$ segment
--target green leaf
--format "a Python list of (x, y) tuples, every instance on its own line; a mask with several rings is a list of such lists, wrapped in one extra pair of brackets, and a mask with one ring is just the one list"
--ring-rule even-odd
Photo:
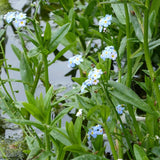
[[(132, 13), (130, 17), (134, 30), (136, 35), (140, 42), (143, 42), (143, 38), (142, 25), (140, 21), (138, 19), (136, 15), (132, 15)], [(134, 10), (133, 9), (130, 5), (130, 10)]]
[(81, 117), (77, 117), (77, 118), (74, 125), (74, 131), (75, 137), (79, 145), (80, 143), (81, 145), (81, 130), (82, 122), (82, 118)]
[(82, 85), (82, 83), (86, 80), (88, 79), (85, 77), (79, 77), (81, 78), (77, 77), (72, 77), (72, 80), (76, 82), (80, 85)]
[(84, 154), (80, 156), (73, 159), (71, 160), (106, 160), (108, 159), (101, 157), (103, 156), (94, 155), (96, 154)]
[(53, 86), (51, 86), (47, 92), (44, 98), (44, 111), (45, 109), (48, 113), (50, 111), (48, 110), (50, 105), (53, 94)]
[(88, 5), (84, 12), (84, 15), (87, 16), (93, 16), (97, 8), (97, 1), (95, 0), (91, 0)]
[(28, 61), (27, 60), (26, 56), (23, 54), (21, 54), (20, 67), (20, 71), (22, 82), (23, 80), (25, 90), (30, 90), (31, 88), (32, 83), (33, 85), (33, 74), (30, 66)]
[(154, 109), (146, 103), (131, 89), (120, 83), (115, 82), (113, 81), (109, 81), (108, 83), (109, 87), (111, 87), (110, 91), (109, 89), (110, 94), (118, 99), (124, 101), (122, 102), (130, 104), (144, 111), (154, 115), (157, 116), (159, 116), (159, 113), (152, 110)]
[(44, 39), (48, 44), (50, 42), (51, 38), (51, 27), (49, 23), (47, 21), (45, 30), (44, 35)]
[(63, 49), (57, 54), (52, 62), (53, 63), (57, 62), (55, 61), (57, 60), (62, 56), (64, 56), (62, 55), (68, 51), (68, 50), (72, 48), (72, 46), (76, 44), (76, 43), (73, 42), (73, 43), (67, 46)]
[(122, 40), (120, 44), (119, 50), (118, 51), (120, 58), (122, 58), (125, 52), (127, 39), (126, 36), (125, 36)]
[(152, 0), (150, 11), (151, 14), (154, 10), (156, 14), (156, 16), (159, 12), (158, 13), (160, 6), (160, 1), (156, 0)]
[(35, 137), (27, 136), (26, 135), (25, 139), (29, 148), (30, 152), (27, 158), (27, 160), (29, 160), (33, 158), (34, 157), (38, 156), (42, 151), (42, 149), (41, 149), (37, 140)]
[(91, 66), (92, 63), (88, 60), (86, 59), (82, 60), (84, 61), (78, 66), (83, 70), (81, 71), (88, 72), (89, 72), (92, 67)]
[(76, 95), (76, 99), (79, 106), (79, 108), (84, 109), (88, 109), (92, 108), (93, 104), (93, 102), (92, 104), (90, 100), (90, 102), (86, 100), (88, 99), (85, 97), (81, 97), (83, 96)]
[(74, 3), (73, 0), (59, 0), (61, 4), (66, 11), (68, 11), (72, 8), (74, 7)]
[(56, 117), (51, 123), (52, 128), (55, 124), (56, 125), (57, 122), (62, 119), (64, 115), (66, 115), (69, 111), (73, 109), (75, 107), (70, 107), (63, 109)]
[(156, 22), (156, 14), (154, 10), (150, 15), (149, 18), (149, 22), (148, 26), (149, 24), (148, 31), (148, 36), (149, 42), (152, 38), (152, 34), (154, 33)]
[(70, 139), (69, 139), (65, 130), (61, 128), (58, 128), (54, 127), (50, 133), (50, 134), (54, 139), (58, 140), (62, 143), (67, 146), (71, 145)]
[(1, 38), (5, 33), (5, 29), (0, 29), (0, 40)]
[[(82, 154), (88, 153), (88, 148), (84, 146), (84, 147), (80, 145), (76, 144), (75, 144), (71, 146), (67, 146), (63, 148), (65, 149), (63, 150), (72, 152)], [(87, 158), (87, 160), (88, 160), (88, 159)]]
[(52, 36), (50, 44), (48, 45), (49, 47), (49, 51), (50, 53), (54, 51), (57, 47), (58, 45), (68, 32), (70, 28), (70, 24), (68, 23), (64, 25), (61, 27), (61, 28), (56, 31), (57, 32), (52, 33)]
[(134, 153), (136, 160), (150, 160), (148, 159), (146, 154), (142, 148), (143, 147), (141, 147), (136, 144), (135, 143), (133, 149), (134, 147)]
[(45, 160), (54, 153), (50, 152), (52, 151), (44, 151), (40, 153), (36, 159), (37, 160)]
[(39, 45), (39, 43), (35, 40), (26, 34), (25, 34), (21, 32), (21, 35), (26, 38), (36, 46), (38, 47)]
[(72, 121), (68, 122), (67, 120), (66, 125), (66, 130), (70, 140), (72, 144), (78, 144), (77, 141), (74, 130), (73, 122)]
[(79, 16), (80, 23), (84, 29), (84, 32), (87, 32), (89, 26), (89, 22), (87, 18), (87, 17), (80, 15), (82, 16)]
[(152, 154), (153, 152), (156, 156), (160, 157), (160, 146), (156, 146), (152, 148)]
[(18, 49), (20, 48), (18, 48), (12, 44), (11, 45), (12, 49), (19, 60), (21, 59), (21, 51)]
[(42, 122), (43, 124), (45, 120), (45, 116), (44, 113), (43, 113), (39, 110), (40, 109), (35, 106), (35, 105), (24, 102), (22, 103), (26, 110), (34, 117), (38, 120)]
[[(126, 19), (124, 7), (124, 4), (111, 4), (112, 7), (116, 15), (116, 16), (120, 22), (120, 23), (125, 24), (126, 24)], [(115, 0), (110, 0), (110, 2), (113, 2)]]
[(96, 139), (94, 139), (92, 143), (96, 151), (100, 151), (103, 147), (103, 135), (97, 135)]
[(45, 128), (44, 125), (41, 124), (41, 123), (33, 121), (27, 120), (13, 119), (6, 119), (6, 121), (14, 123), (20, 125), (28, 125), (33, 126), (41, 130), (42, 131), (44, 131)]
[(27, 99), (30, 104), (36, 105), (36, 102), (33, 95), (28, 91), (25, 91)]
[(37, 55), (41, 53), (40, 52), (39, 48), (35, 48), (33, 49), (28, 52), (28, 56), (29, 58), (37, 56)]
[(87, 116), (88, 119), (89, 117), (95, 115), (95, 111), (97, 115), (98, 112), (101, 118), (102, 118), (103, 122), (106, 122), (107, 119), (110, 114), (110, 108), (108, 106), (104, 105), (97, 105), (95, 106), (90, 109), (89, 110)]
[(16, 118), (21, 118), (21, 114), (19, 110), (19, 109), (16, 108), (14, 102), (13, 104), (13, 100), (12, 100), (4, 93), (3, 92), (1, 88), (0, 89), (0, 108), (4, 111), (2, 112), (7, 113), (8, 116), (13, 119)]

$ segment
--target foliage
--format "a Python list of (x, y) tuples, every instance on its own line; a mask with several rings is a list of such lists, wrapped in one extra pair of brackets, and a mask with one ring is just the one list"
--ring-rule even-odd
[[(17, 27), (14, 25), (20, 12), (10, 12), (4, 16), (5, 18), (4, 28), (0, 30), (0, 47), (2, 56), (1, 61), (5, 70), (7, 75), (7, 79), (0, 79), (1, 88), (0, 93), (1, 97), (0, 102), (0, 108), (11, 118), (6, 120), (19, 125), (25, 134), (25, 139), (29, 149), (24, 152), (28, 154), (27, 159), (52, 160), (56, 159), (60, 160), (74, 159), (94, 159), (98, 160), (110, 158), (107, 154), (105, 143), (106, 137), (114, 159), (133, 159), (137, 160), (144, 159), (159, 159), (160, 134), (159, 130), (160, 106), (160, 56), (159, 52), (160, 46), (160, 24), (159, 17), (160, 5), (159, 1), (153, 0), (110, 0), (106, 1), (96, 0), (86, 1), (82, 0), (78, 1), (68, 0), (40, 0), (31, 4), (26, 14), (26, 24)], [(71, 69), (67, 76), (71, 75), (73, 81), (77, 83), (76, 87), (61, 96), (58, 95), (60, 89), (55, 90), (49, 79), (49, 67), (58, 60), (66, 60), (65, 54), (69, 50), (73, 55), (68, 61), (68, 65)], [(5, 45), (4, 47), (5, 33), (8, 25), (11, 25), (20, 39), (22, 48), (20, 49), (13, 44), (11, 46), (20, 63), (19, 68), (13, 68), (8, 66), (5, 56)], [(12, 82), (23, 83), (27, 100), (26, 102), (17, 102)], [(44, 28), (40, 25), (39, 18), (42, 13), (39, 8), (47, 14), (52, 13), (53, 17), (47, 20)], [(43, 83), (46, 93), (35, 97), (35, 91), (40, 80)], [(9, 70), (17, 70), (21, 76), (21, 80), (13, 80), (9, 74)], [(65, 115), (69, 115), (73, 118), (70, 122), (66, 122), (65, 127), (62, 127), (62, 121)], [(52, 61), (48, 61), (48, 56), (53, 53), (56, 55)], [(57, 25), (54, 30), (49, 22), (53, 22)], [(61, 51), (57, 48), (61, 43), (64, 47)], [(35, 128), (42, 132), (42, 137), (36, 132)], [(11, 92), (6, 89), (6, 84), (9, 84)], [(33, 47), (29, 48), (26, 43), (31, 43)], [(80, 74), (79, 77), (75, 77), (77, 70)], [(34, 11), (29, 14), (29, 9)], [(30, 120), (31, 115), (35, 120)]]

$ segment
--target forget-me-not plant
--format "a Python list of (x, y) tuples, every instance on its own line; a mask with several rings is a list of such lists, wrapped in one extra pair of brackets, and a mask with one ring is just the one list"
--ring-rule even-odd
[(109, 46), (105, 47), (105, 48), (102, 52), (101, 56), (100, 56), (105, 62), (105, 59), (109, 58), (108, 59), (116, 60), (117, 56), (117, 53), (115, 49), (114, 50), (114, 46)]
[(108, 15), (108, 13), (106, 16), (100, 19), (99, 24), (99, 32), (102, 32), (103, 28), (104, 30), (111, 24), (112, 16), (113, 15)]
[(69, 57), (68, 63), (68, 67), (73, 68), (77, 65), (79, 65), (82, 61), (83, 63), (83, 59), (81, 55), (76, 55), (74, 56), (70, 58)]
[(81, 89), (81, 93), (83, 93), (85, 88), (88, 86), (95, 85), (97, 85), (99, 81), (98, 79), (100, 78), (103, 73), (101, 69), (99, 69), (95, 68), (91, 70), (88, 75), (88, 79), (84, 82), (82, 84)]

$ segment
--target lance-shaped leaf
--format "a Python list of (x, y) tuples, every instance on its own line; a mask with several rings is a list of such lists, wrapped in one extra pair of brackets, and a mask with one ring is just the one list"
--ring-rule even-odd
[(68, 23), (64, 25), (59, 29), (53, 33), (52, 34), (51, 43), (50, 41), (49, 48), (49, 53), (53, 52), (57, 47), (62, 39), (63, 39), (68, 32), (70, 28), (70, 24)]
[(28, 61), (27, 60), (26, 56), (23, 54), (21, 55), (20, 66), (20, 71), (22, 82), (23, 80), (25, 90), (30, 90), (31, 88), (32, 83), (33, 85), (33, 74), (30, 66)]
[(56, 116), (56, 118), (52, 121), (51, 126), (53, 127), (59, 120), (63, 118), (63, 116), (67, 114), (70, 110), (74, 108), (75, 107), (69, 107), (64, 109)]
[(108, 159), (101, 157), (103, 156), (99, 156), (94, 154), (95, 155), (91, 154), (84, 154), (80, 156), (73, 159), (71, 160), (106, 160)]
[(153, 108), (142, 100), (133, 90), (120, 83), (112, 81), (109, 81), (108, 84), (110, 88), (111, 86), (111, 89), (109, 91), (110, 94), (118, 99), (124, 101), (122, 102), (130, 104), (144, 111), (154, 115), (157, 116), (159, 116), (159, 113), (153, 110)]
[[(143, 29), (141, 22), (139, 20), (136, 15), (132, 15), (132, 13), (130, 17), (134, 30), (136, 35), (140, 42), (143, 42), (143, 33), (142, 29)], [(130, 10), (134, 10), (133, 9), (130, 5)]]
[[(111, 4), (112, 7), (116, 15), (116, 16), (120, 22), (120, 23), (125, 24), (126, 24), (126, 19), (124, 7), (124, 4)], [(110, 2), (113, 2), (115, 0), (110, 0)]]
[[(81, 154), (88, 153), (88, 148), (87, 147), (75, 144), (71, 146), (68, 146), (64, 147), (64, 150), (67, 151), (71, 151), (72, 152)], [(87, 160), (88, 160), (88, 159), (87, 158)], [(92, 158), (92, 160), (93, 160), (93, 159)]]
[(71, 143), (69, 137), (67, 135), (66, 131), (64, 129), (60, 128), (54, 127), (50, 133), (50, 134), (54, 139), (58, 140), (62, 143), (67, 146), (71, 145)]
[(41, 130), (42, 131), (44, 131), (45, 127), (44, 125), (38, 122), (34, 121), (27, 120), (15, 119), (6, 119), (6, 121), (20, 125), (26, 125), (33, 126)]
[(134, 153), (136, 160), (149, 160), (145, 152), (142, 148), (143, 147), (141, 147), (136, 144), (134, 144)]

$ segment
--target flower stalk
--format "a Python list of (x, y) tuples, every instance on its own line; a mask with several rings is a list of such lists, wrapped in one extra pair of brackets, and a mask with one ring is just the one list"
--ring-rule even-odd
[[(127, 43), (127, 66), (128, 70), (127, 71), (127, 75), (126, 86), (129, 87), (131, 86), (132, 76), (132, 62), (130, 56), (131, 58), (131, 48), (129, 39), (130, 37), (130, 23), (129, 18), (128, 7), (126, 3), (124, 4), (126, 19), (126, 27)], [(128, 110), (132, 118), (134, 123), (133, 123), (138, 136), (141, 141), (142, 139), (142, 133), (140, 131), (139, 126), (136, 120), (133, 109), (131, 106), (128, 106)]]

